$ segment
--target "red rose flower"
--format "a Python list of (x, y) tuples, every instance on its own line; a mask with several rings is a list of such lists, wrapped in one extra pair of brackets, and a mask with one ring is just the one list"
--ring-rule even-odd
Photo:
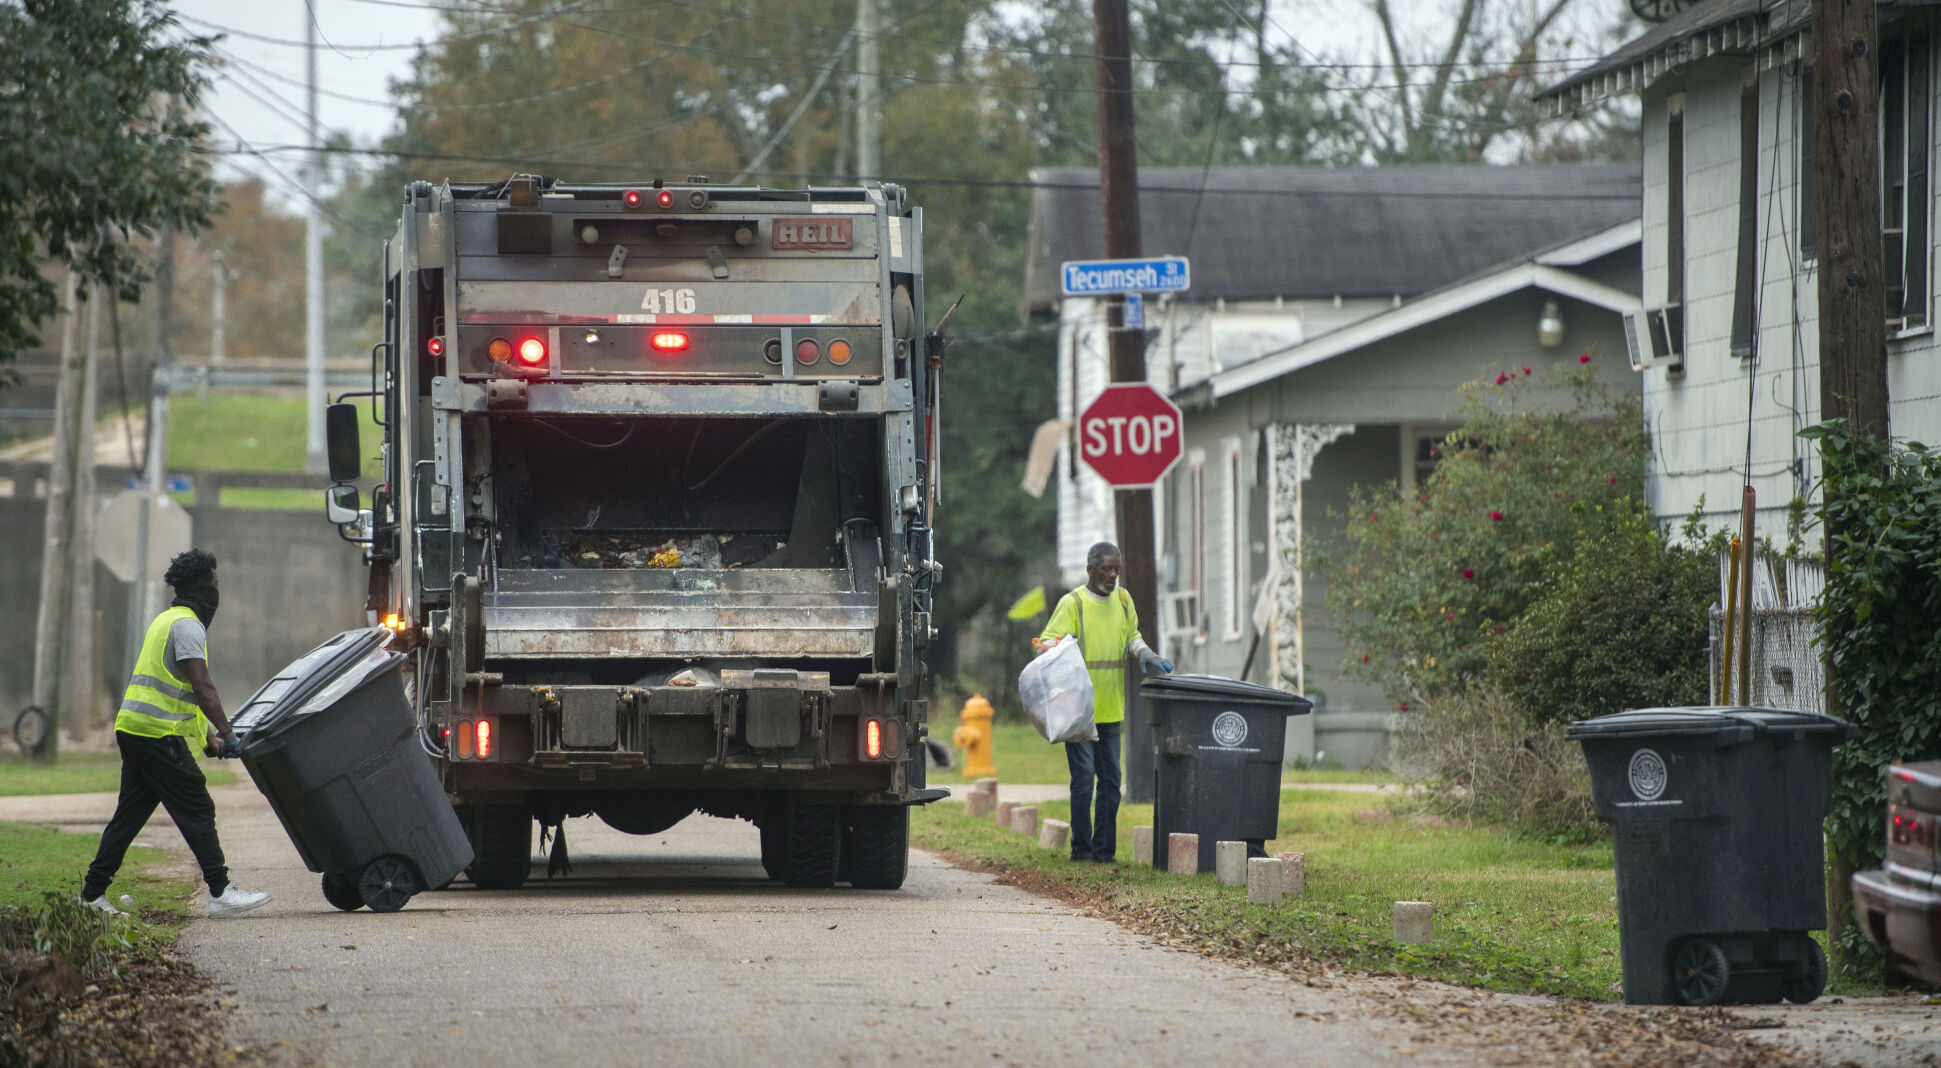
[(1608, 481), (1610, 485), (1616, 485), (1617, 479), (1615, 474), (1608, 476)]
[(1370, 654), (1364, 653), (1361, 658), (1363, 663), (1368, 663), (1370, 659)]
[(1530, 366), (1526, 365), (1522, 367), (1522, 373), (1526, 376), (1532, 375), (1532, 371)]
[(1494, 521), (1501, 521), (1504, 517), (1503, 513), (1499, 510), (1492, 510), (1490, 513), (1490, 518)]
[(1494, 380), (1496, 385), (1499, 386), (1505, 384), (1509, 377), (1507, 373), (1499, 373)]
[(1463, 577), (1467, 580), (1473, 580), (1475, 573), (1473, 568), (1465, 568), (1463, 571)]
[(1580, 354), (1580, 364), (1588, 364), (1591, 359), (1590, 355), (1587, 353)]

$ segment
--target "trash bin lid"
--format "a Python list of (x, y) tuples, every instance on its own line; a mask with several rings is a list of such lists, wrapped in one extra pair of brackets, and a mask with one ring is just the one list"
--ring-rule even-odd
[(1819, 713), (1791, 710), (1730, 706), (1636, 709), (1572, 723), (1565, 734), (1569, 739), (1737, 734), (1741, 741), (1765, 733), (1836, 734), (1835, 743), (1851, 735), (1853, 728), (1847, 721)]
[(250, 697), (230, 719), (239, 735), (264, 730), (297, 712), (312, 712), (329, 705), (361, 684), (394, 655), (384, 649), (391, 632), (381, 626), (344, 631), (322, 643), (288, 665)]
[(1312, 711), (1312, 702), (1300, 695), (1235, 679), (1208, 674), (1174, 673), (1147, 679), (1140, 683), (1141, 693), (1150, 698), (1225, 701), (1232, 701), (1285, 706), (1285, 714), (1292, 715), (1306, 714)]

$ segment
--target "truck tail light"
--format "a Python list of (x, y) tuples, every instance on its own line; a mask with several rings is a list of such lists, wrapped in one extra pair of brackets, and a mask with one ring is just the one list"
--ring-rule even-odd
[(545, 363), (547, 354), (546, 345), (543, 339), (536, 337), (527, 337), (519, 342), (517, 353), (518, 362), (527, 367), (537, 367)]
[(671, 209), (674, 205), (675, 201), (675, 195), (671, 190), (664, 189), (657, 191), (656, 198), (656, 202), (659, 208), (663, 210)]
[(443, 338), (438, 336), (433, 336), (426, 341), (426, 351), (429, 356), (436, 357), (440, 357), (444, 354), (445, 346)]
[(463, 758), (470, 758), (474, 752), (473, 721), (466, 720), (459, 723), (458, 736), (458, 757)]
[(820, 354), (819, 344), (815, 340), (805, 339), (798, 342), (795, 347), (795, 355), (799, 363), (806, 365), (814, 363)]
[(689, 338), (686, 333), (675, 331), (655, 331), (650, 338), (650, 344), (653, 349), (659, 352), (676, 352), (685, 351), (689, 345)]
[(642, 206), (643, 198), (639, 190), (629, 189), (624, 192), (622, 199), (626, 209), (637, 210)]
[(859, 723), (858, 744), (858, 758), (865, 760), (893, 760), (901, 753), (901, 724), (898, 720), (886, 718), (865, 718)]
[(487, 759), (491, 757), (494, 739), (491, 721), (487, 719), (481, 719), (476, 722), (475, 728), (476, 736), (476, 751), (479, 759)]

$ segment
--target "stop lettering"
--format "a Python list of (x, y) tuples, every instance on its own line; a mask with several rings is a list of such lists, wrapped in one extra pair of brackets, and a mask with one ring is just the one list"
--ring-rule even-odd
[(1181, 458), (1183, 446), (1181, 411), (1168, 399), (1145, 384), (1121, 384), (1107, 387), (1081, 416), (1079, 426), (1079, 454), (1102, 478), (1115, 487), (1128, 488), (1154, 485)]

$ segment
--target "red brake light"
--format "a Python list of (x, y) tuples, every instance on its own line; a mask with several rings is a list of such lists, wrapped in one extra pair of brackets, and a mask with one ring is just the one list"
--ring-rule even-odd
[(528, 337), (520, 342), (517, 350), (517, 354), (520, 362), (528, 366), (537, 366), (544, 363), (546, 359), (546, 345), (542, 339), (535, 337)]
[(642, 194), (637, 190), (629, 189), (623, 195), (623, 201), (625, 206), (629, 209), (636, 209), (640, 207), (642, 202)]
[(664, 352), (677, 352), (686, 350), (689, 345), (689, 336), (685, 333), (674, 331), (656, 331), (650, 337), (650, 346), (657, 351)]
[(491, 722), (481, 718), (476, 724), (476, 751), (480, 759), (490, 759), (493, 742)]
[(882, 755), (882, 725), (880, 721), (874, 719), (867, 721), (866, 732), (866, 745), (865, 750), (868, 757), (873, 759), (878, 758)]
[(658, 192), (656, 196), (656, 202), (661, 209), (668, 209), (674, 206), (675, 197), (672, 191), (663, 189)]
[(426, 343), (426, 350), (428, 354), (433, 357), (439, 357), (444, 354), (445, 348), (442, 337), (435, 336), (428, 339)]
[(815, 340), (805, 339), (798, 342), (795, 347), (795, 356), (801, 364), (813, 364), (821, 352), (818, 344)]

